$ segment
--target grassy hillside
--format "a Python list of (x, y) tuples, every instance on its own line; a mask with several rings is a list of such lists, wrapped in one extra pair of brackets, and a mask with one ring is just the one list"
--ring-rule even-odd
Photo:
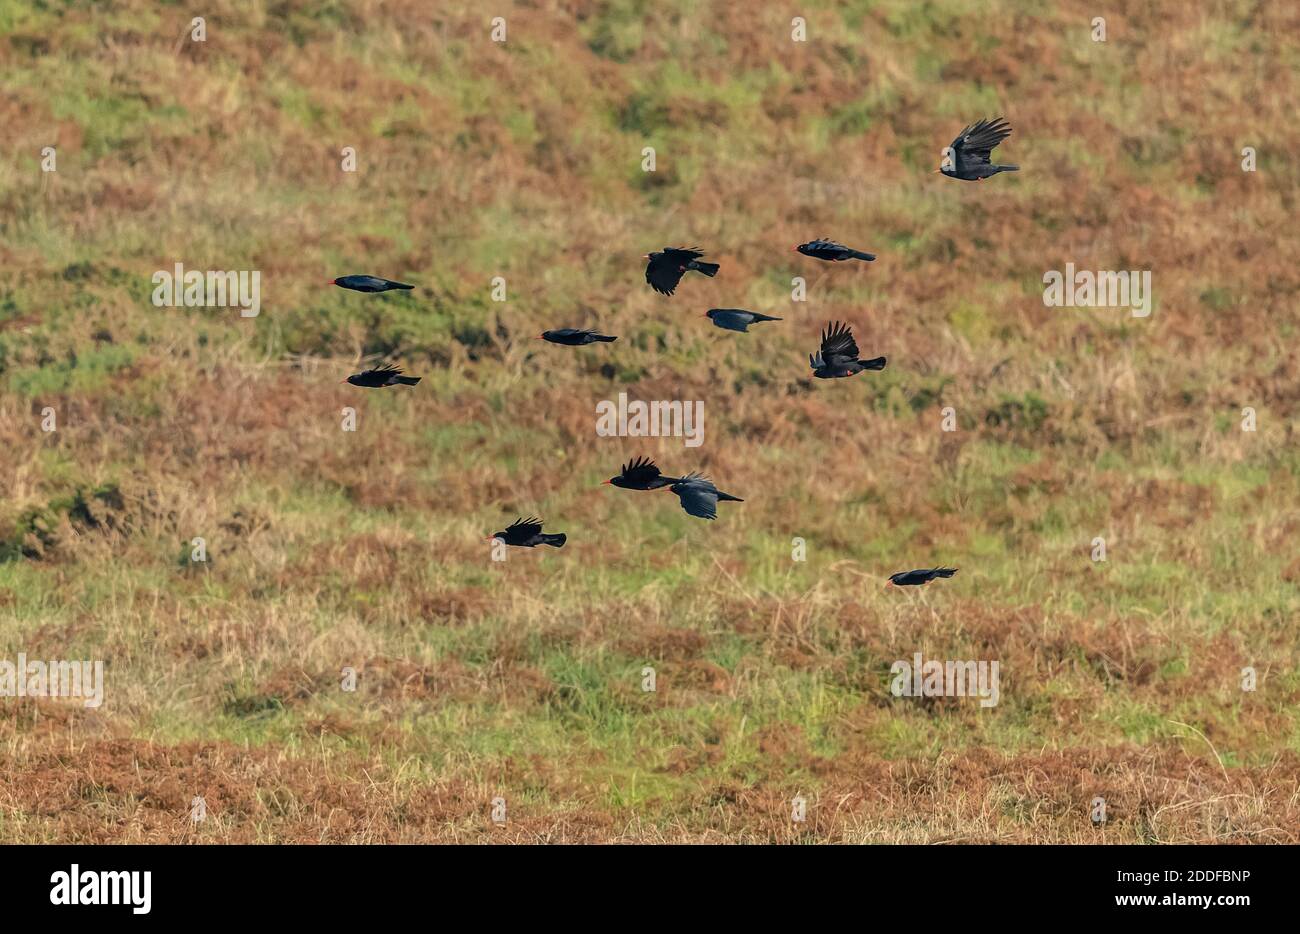
[[(1036, 4), (898, 0), (803, 3), (809, 41), (793, 43), (787, 5), (632, 0), (501, 3), (507, 41), (492, 42), (490, 14), (412, 0), (205, 2), (206, 42), (190, 40), (191, 6), (138, 0), (0, 2), (0, 625), (0, 658), (104, 659), (105, 702), (95, 710), (67, 700), (0, 699), (0, 841), (1300, 841), (1300, 369), (1295, 175), (1300, 9), (1280, 3)], [(912, 656), (1000, 661), (1001, 703), (892, 696), (889, 665)], [(595, 404), (618, 397), (705, 401), (705, 443), (596, 436)], [(1042, 276), (1068, 263), (1090, 270), (1151, 270), (1154, 311), (1043, 307)], [(260, 270), (262, 312), (153, 306), (151, 275), (180, 263), (190, 270)], [(685, 516), (671, 494), (622, 492), (599, 484), (640, 453), (674, 473), (700, 468), (737, 496), (712, 524)], [(995, 156), (1023, 169), (975, 185), (932, 175), (943, 149), (966, 123), (999, 114), (1016, 128)], [(850, 321), (866, 355), (887, 354), (888, 369), (847, 380), (809, 380), (806, 358), (830, 319)], [(723, 269), (664, 298), (645, 286), (643, 253), (698, 242)], [(531, 513), (569, 544), (492, 559), (487, 535)], [(338, 380), (381, 358), (424, 377), (418, 388), (367, 392)], [(876, 263), (826, 267), (789, 249), (820, 235), (880, 254)], [(750, 307), (785, 319), (737, 335), (700, 316), (710, 307)], [(619, 342), (571, 350), (532, 339), (557, 326), (599, 326)], [(324, 283), (357, 272), (417, 283), (410, 293), (362, 296)], [(942, 563), (962, 568), (954, 579), (902, 590), (882, 586), (889, 573)], [(792, 277), (807, 278), (808, 301), (791, 301)], [(1088, 819), (1093, 798), (1106, 798), (1107, 823)], [(188, 821), (193, 796), (206, 799), (207, 820)], [(807, 821), (790, 820), (794, 796), (807, 798)], [(359, 671), (355, 693), (340, 689), (343, 667)], [(1095, 15), (1106, 15), (1107, 42), (1091, 40)], [(208, 561), (190, 561), (193, 538), (206, 539)]]

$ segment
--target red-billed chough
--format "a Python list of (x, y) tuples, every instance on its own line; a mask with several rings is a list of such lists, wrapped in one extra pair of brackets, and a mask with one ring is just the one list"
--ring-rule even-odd
[(612, 342), (617, 340), (617, 336), (608, 336), (597, 333), (593, 330), (587, 329), (561, 328), (544, 331), (538, 338), (553, 343), (569, 346), (579, 346), (597, 342)]
[(981, 120), (963, 130), (951, 144), (952, 160), (934, 171), (954, 178), (979, 181), (1002, 172), (1019, 171), (1019, 166), (1007, 164), (1001, 165), (991, 163), (991, 151), (1011, 134), (1012, 128), (1003, 118), (996, 118), (992, 121)]
[(742, 332), (746, 332), (750, 324), (758, 322), (773, 321), (781, 321), (781, 318), (741, 309), (712, 309), (705, 313), (706, 317), (710, 318), (715, 326), (725, 329)]
[(396, 385), (417, 385), (422, 377), (403, 376), (400, 368), (390, 364), (386, 364), (379, 367), (349, 376), (343, 381), (364, 388), (379, 388)]
[(744, 502), (742, 499), (718, 490), (708, 478), (696, 473), (691, 473), (671, 484), (670, 490), (678, 496), (683, 510), (692, 516), (712, 520), (716, 518), (718, 501)]
[(660, 489), (681, 482), (682, 478), (664, 476), (654, 462), (645, 457), (639, 457), (622, 466), (620, 474), (603, 483), (626, 489), (647, 491)]
[(352, 275), (330, 280), (328, 284), (332, 284), (347, 289), (367, 293), (385, 292), (392, 290), (413, 290), (415, 286), (369, 275)]
[(864, 370), (883, 370), (886, 365), (886, 357), (882, 356), (868, 360), (858, 360), (859, 350), (847, 324), (833, 322), (823, 331), (820, 352), (809, 357), (814, 377), (826, 379), (852, 376)]
[(543, 544), (559, 548), (565, 544), (567, 537), (564, 533), (547, 534), (542, 533), (543, 521), (533, 517), (526, 519), (517, 519), (507, 529), (493, 533), (487, 541), (499, 539), (507, 545), (521, 547), (533, 547)]
[(705, 254), (697, 248), (673, 248), (665, 247), (663, 251), (646, 254), (644, 258), (649, 260), (646, 270), (646, 281), (656, 291), (662, 294), (672, 295), (686, 270), (694, 270), (712, 278), (719, 271), (720, 265), (698, 261)]
[(921, 585), (937, 578), (950, 578), (957, 573), (957, 568), (940, 567), (932, 569), (920, 569), (897, 573), (890, 576), (886, 586), (895, 585), (900, 586)]
[(869, 262), (877, 259), (874, 254), (852, 249), (834, 241), (822, 238), (796, 246), (794, 250), (804, 255), (826, 261), (836, 262), (857, 259)]

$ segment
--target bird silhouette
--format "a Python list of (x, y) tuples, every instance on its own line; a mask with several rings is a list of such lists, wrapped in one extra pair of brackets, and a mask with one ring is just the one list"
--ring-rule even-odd
[(396, 385), (415, 385), (420, 382), (421, 377), (402, 376), (401, 368), (390, 364), (386, 364), (379, 367), (349, 376), (343, 381), (364, 388), (379, 388)]
[(907, 586), (922, 585), (937, 578), (952, 578), (957, 572), (957, 568), (940, 567), (932, 569), (920, 569), (902, 572), (891, 575), (886, 585)]
[(534, 517), (524, 519), (517, 519), (503, 531), (494, 532), (488, 540), (500, 540), (510, 546), (531, 548), (544, 544), (559, 548), (565, 544), (567, 537), (564, 533), (547, 534), (542, 532), (543, 520)]
[(858, 360), (859, 350), (847, 324), (832, 322), (823, 332), (819, 354), (809, 355), (814, 377), (826, 379), (852, 376), (864, 370), (880, 370), (885, 368), (887, 358), (883, 356), (867, 360)]
[(374, 293), (395, 290), (413, 290), (415, 286), (394, 281), (383, 278), (366, 275), (352, 275), (330, 280), (328, 284), (332, 284), (350, 290), (367, 293)]
[(963, 130), (951, 144), (953, 159), (935, 171), (954, 178), (979, 181), (1002, 172), (1019, 171), (1019, 165), (1000, 165), (991, 163), (991, 151), (1011, 134), (1012, 129), (1008, 123), (1000, 117), (992, 121), (981, 120)]
[(695, 248), (673, 248), (665, 247), (663, 251), (646, 254), (644, 258), (648, 260), (646, 271), (646, 281), (656, 291), (662, 294), (672, 295), (685, 272), (689, 270), (697, 271), (709, 277), (715, 276), (719, 270), (719, 264), (699, 262), (704, 253)]
[(732, 331), (747, 332), (749, 325), (756, 322), (777, 321), (783, 320), (781, 318), (741, 309), (711, 309), (705, 313), (715, 326)]

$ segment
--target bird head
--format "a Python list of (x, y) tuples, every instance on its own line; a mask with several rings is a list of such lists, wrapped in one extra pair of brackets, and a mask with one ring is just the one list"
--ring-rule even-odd
[(345, 383), (354, 384), (357, 378), (357, 375), (351, 375), (340, 381), (341, 383)]
[(493, 542), (499, 539), (500, 540), (505, 541), (505, 531), (499, 531), (494, 533), (485, 540), (488, 542)]

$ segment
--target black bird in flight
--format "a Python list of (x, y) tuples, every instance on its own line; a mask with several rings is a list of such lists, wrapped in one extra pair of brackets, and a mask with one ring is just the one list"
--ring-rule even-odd
[(814, 377), (826, 379), (852, 376), (864, 370), (883, 370), (886, 365), (886, 357), (882, 356), (869, 360), (858, 360), (859, 350), (847, 324), (831, 322), (822, 334), (820, 353), (809, 356)]
[(517, 519), (507, 529), (493, 533), (487, 541), (499, 539), (507, 545), (529, 548), (544, 544), (559, 548), (565, 544), (567, 537), (564, 533), (548, 534), (542, 533), (543, 521), (537, 518)]
[(712, 309), (705, 313), (706, 317), (710, 318), (715, 326), (725, 329), (742, 332), (747, 332), (749, 325), (756, 322), (775, 321), (781, 321), (781, 318), (741, 309)]
[(952, 578), (957, 572), (957, 568), (940, 567), (932, 569), (920, 569), (897, 573), (890, 576), (886, 586), (895, 585), (900, 586), (921, 585), (937, 578)]
[(857, 259), (869, 262), (876, 259), (875, 255), (867, 252), (855, 250), (833, 241), (825, 239), (818, 239), (794, 247), (794, 250), (808, 256), (827, 261), (843, 261), (851, 259)]
[(379, 388), (396, 385), (417, 385), (422, 377), (403, 376), (400, 368), (390, 364), (386, 364), (379, 367), (349, 376), (343, 381), (364, 388)]
[(742, 499), (718, 490), (708, 478), (696, 473), (691, 473), (675, 481), (669, 489), (678, 496), (683, 510), (692, 516), (712, 520), (716, 518), (718, 501), (744, 502)]
[(644, 258), (649, 260), (646, 270), (646, 281), (656, 291), (662, 294), (672, 295), (686, 270), (695, 270), (709, 277), (714, 277), (719, 270), (719, 265), (699, 261), (704, 254), (696, 248), (688, 249), (665, 247), (663, 251), (646, 254)]
[(982, 120), (964, 129), (951, 144), (953, 159), (935, 171), (958, 179), (979, 181), (1002, 172), (1019, 171), (1019, 165), (1000, 165), (991, 163), (991, 151), (1011, 134), (1013, 128), (1002, 118), (997, 118), (992, 121)]
[(619, 475), (602, 483), (626, 489), (647, 491), (661, 489), (682, 482), (682, 478), (669, 477), (662, 475), (660, 469), (648, 458), (640, 457), (634, 459), (622, 467)]
[(414, 286), (378, 277), (363, 275), (353, 275), (330, 280), (328, 284), (332, 284), (347, 289), (367, 293), (385, 292), (392, 290), (413, 290)]
[(538, 338), (553, 343), (571, 346), (579, 346), (597, 342), (611, 342), (616, 341), (617, 337), (603, 335), (589, 329), (562, 328), (545, 331)]

